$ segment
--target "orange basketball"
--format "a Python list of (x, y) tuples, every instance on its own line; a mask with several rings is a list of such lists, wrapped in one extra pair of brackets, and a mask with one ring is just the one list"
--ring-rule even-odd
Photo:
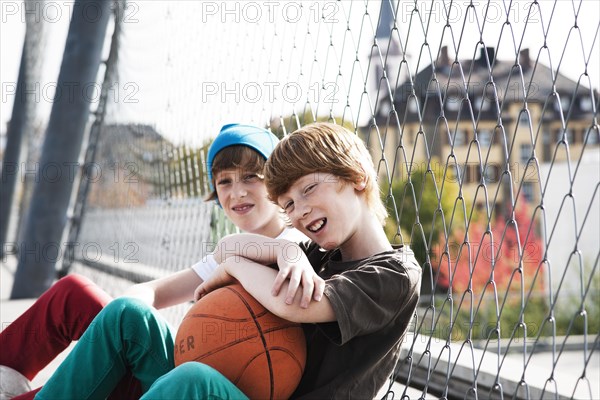
[(244, 290), (240, 284), (234, 284), (211, 292), (191, 307), (181, 323), (176, 336), (175, 347), (175, 366), (190, 361), (199, 361), (216, 369), (232, 382), (251, 399), (288, 399), (299, 383), (304, 370), (306, 358), (306, 342), (300, 324), (287, 321), (272, 314)]

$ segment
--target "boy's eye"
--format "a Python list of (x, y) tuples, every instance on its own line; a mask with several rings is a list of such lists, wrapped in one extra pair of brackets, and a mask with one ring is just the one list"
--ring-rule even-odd
[(227, 185), (231, 183), (231, 179), (221, 179), (216, 182), (216, 183), (218, 186), (222, 186)]
[(317, 185), (316, 183), (309, 185), (305, 188), (304, 192), (305, 196), (306, 194), (310, 194), (314, 189)]
[(260, 176), (257, 174), (247, 174), (243, 176), (244, 183), (245, 182), (250, 183), (254, 183), (260, 180)]
[(290, 214), (293, 210), (294, 209), (294, 205), (293, 201), (289, 201), (283, 205), (283, 210), (287, 213), (285, 214)]

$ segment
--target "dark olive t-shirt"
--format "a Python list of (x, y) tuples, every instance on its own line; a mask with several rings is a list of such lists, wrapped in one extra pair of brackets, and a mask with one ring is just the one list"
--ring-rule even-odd
[(412, 251), (405, 246), (357, 261), (341, 262), (339, 250), (323, 252), (315, 243), (302, 246), (309, 260), (319, 275), (326, 280), (325, 294), (333, 307), (337, 322), (303, 325), (307, 342), (307, 363), (302, 379), (292, 398), (319, 399), (373, 399), (391, 373), (398, 359), (401, 341), (413, 316), (419, 298), (421, 271)]

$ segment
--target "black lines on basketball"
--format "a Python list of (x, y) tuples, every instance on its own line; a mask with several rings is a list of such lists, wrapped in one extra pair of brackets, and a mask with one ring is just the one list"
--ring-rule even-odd
[(270, 353), (267, 346), (267, 341), (264, 334), (261, 326), (256, 315), (249, 304), (246, 299), (241, 296), (240, 293), (234, 290), (229, 287), (225, 288), (228, 289), (235, 293), (235, 294), (243, 303), (248, 311), (251, 315), (253, 319), (262, 342), (267, 360), (268, 369), (269, 373), (270, 387), (270, 392), (269, 399), (273, 399), (274, 387), (273, 367)]

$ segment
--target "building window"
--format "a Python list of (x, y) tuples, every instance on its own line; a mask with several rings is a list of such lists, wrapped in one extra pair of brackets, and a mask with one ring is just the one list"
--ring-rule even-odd
[(565, 136), (568, 143), (570, 144), (574, 143), (574, 137), (572, 129), (569, 128), (565, 130)]
[(570, 144), (573, 143), (573, 133), (572, 129), (568, 128), (564, 130), (560, 129), (555, 131), (556, 139), (556, 143), (558, 143), (562, 141), (566, 141)]
[(561, 96), (560, 104), (564, 113), (567, 113), (571, 104), (571, 100), (569, 96), (565, 95), (563, 96)]
[(477, 177), (477, 175), (476, 166), (471, 165), (467, 164), (464, 164), (465, 174), (465, 183), (471, 183), (476, 181)]
[(492, 133), (490, 130), (484, 129), (486, 130), (480, 130), (478, 134), (479, 144), (480, 142), (481, 147), (485, 147), (486, 148), (490, 146), (492, 141)]
[(588, 129), (587, 133), (587, 144), (591, 145), (595, 145), (599, 143), (600, 143), (600, 131), (597, 129)]
[(458, 128), (455, 132), (454, 141), (454, 147), (463, 146), (467, 144), (467, 135), (466, 130)]
[(500, 169), (498, 165), (492, 164), (488, 164), (485, 166), (484, 173), (485, 183), (495, 183), (499, 182), (500, 178)]
[(446, 177), (447, 181), (451, 183), (457, 183), (459, 182), (459, 178), (461, 178), (460, 173), (458, 166), (454, 164), (449, 164), (451, 165), (448, 165)]
[(582, 143), (584, 138), (585, 132), (582, 130), (578, 129), (573, 131), (573, 142), (571, 143)]
[(418, 111), (418, 107), (416, 98), (414, 96), (410, 96), (408, 100), (408, 111), (411, 113), (416, 114)]
[(525, 111), (521, 111), (519, 114), (519, 124), (521, 128), (527, 128), (529, 125), (529, 113)]
[(527, 202), (532, 203), (534, 202), (534, 186), (533, 182), (524, 182), (522, 187), (523, 195), (524, 198)]
[(386, 117), (388, 116), (391, 110), (391, 104), (389, 100), (387, 99), (383, 99), (380, 104), (379, 107), (379, 115)]
[(585, 96), (580, 99), (580, 106), (581, 110), (587, 112), (591, 112), (593, 109), (593, 102), (591, 97), (589, 96)]
[(525, 168), (528, 163), (532, 152), (532, 148), (531, 144), (527, 143), (521, 143), (520, 146), (520, 160)]
[(446, 98), (446, 102), (445, 104), (448, 111), (458, 112), (460, 108), (462, 102), (460, 97), (454, 96), (450, 96)]
[(474, 180), (474, 182), (481, 182), (482, 176), (481, 169), (478, 164), (472, 166), (473, 170)]
[(468, 163), (462, 164), (463, 173), (460, 177), (464, 179), (463, 183), (466, 184), (478, 183), (481, 182), (481, 170), (480, 166), (478, 162)]
[(552, 138), (552, 132), (544, 128), (543, 133), (543, 140), (542, 138), (543, 146), (543, 161), (550, 161), (552, 149), (551, 147), (553, 143)]
[(554, 101), (554, 107), (556, 112), (561, 112), (561, 110), (563, 114), (566, 114), (568, 111), (571, 103), (570, 99), (568, 95), (561, 95), (560, 100), (560, 102), (556, 101)]
[(484, 111), (489, 111), (492, 107), (493, 102), (495, 97), (494, 98), (485, 96), (483, 98), (482, 105), (481, 109)]
[(478, 110), (483, 111), (489, 111), (491, 107), (491, 100), (486, 99), (485, 95), (480, 97), (476, 97), (474, 101), (475, 106)]

